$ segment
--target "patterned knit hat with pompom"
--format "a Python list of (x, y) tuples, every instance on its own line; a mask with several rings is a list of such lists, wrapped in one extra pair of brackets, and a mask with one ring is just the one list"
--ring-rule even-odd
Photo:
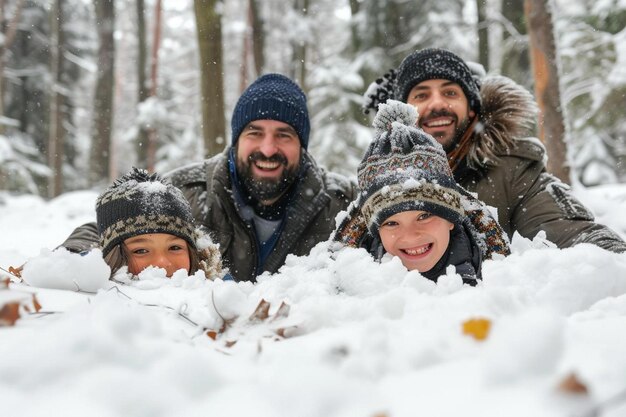
[(196, 248), (195, 237), (195, 227), (190, 206), (180, 190), (155, 174), (149, 174), (146, 170), (135, 168), (118, 179), (97, 198), (96, 205), (97, 224), (103, 256), (107, 255), (116, 245), (131, 237), (143, 234), (154, 233), (167, 233), (184, 239), (192, 248)]
[(380, 104), (378, 111), (373, 123), (375, 136), (358, 168), (358, 184), (361, 191), (359, 198), (361, 210), (371, 234), (376, 236), (380, 223), (391, 216), (400, 212), (413, 210), (426, 211), (457, 224), (461, 223), (465, 215), (461, 200), (461, 194), (451, 172), (445, 152), (437, 141), (416, 126), (418, 115), (415, 107), (393, 100), (388, 100), (386, 104)]

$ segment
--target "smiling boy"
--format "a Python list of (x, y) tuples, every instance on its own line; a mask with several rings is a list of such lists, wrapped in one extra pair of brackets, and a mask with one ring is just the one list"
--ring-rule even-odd
[(482, 259), (488, 259), (494, 253), (509, 254), (508, 240), (503, 230), (491, 216), (484, 205), (464, 190), (455, 182), (444, 151), (434, 138), (415, 126), (418, 115), (415, 107), (396, 101), (390, 100), (380, 106), (374, 122), (375, 136), (358, 168), (359, 194), (335, 233), (334, 239), (349, 246), (365, 248), (378, 260), (386, 254), (398, 257), (407, 270), (416, 270), (426, 278), (436, 281), (452, 265), (466, 284), (474, 285), (481, 277)]

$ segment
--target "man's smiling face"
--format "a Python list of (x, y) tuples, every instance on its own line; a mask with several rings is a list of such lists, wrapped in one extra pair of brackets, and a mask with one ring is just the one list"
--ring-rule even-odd
[(433, 79), (421, 82), (412, 88), (407, 98), (407, 103), (415, 106), (419, 112), (418, 126), (426, 132), (433, 136), (444, 148), (448, 152), (452, 150), (469, 124), (469, 119), (475, 117), (475, 112), (470, 110), (468, 101), (461, 87), (457, 83), (441, 79)]
[(272, 120), (257, 120), (249, 123), (243, 130), (237, 142), (237, 171), (247, 190), (252, 196), (264, 204), (271, 204), (279, 199), (283, 194), (296, 179), (300, 161), (301, 147), (299, 138), (294, 128), (283, 122)]

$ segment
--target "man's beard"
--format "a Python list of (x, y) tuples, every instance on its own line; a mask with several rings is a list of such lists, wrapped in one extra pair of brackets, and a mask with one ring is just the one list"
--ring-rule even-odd
[[(296, 180), (298, 176), (299, 164), (296, 164), (290, 167), (287, 159), (283, 154), (279, 153), (275, 154), (268, 158), (258, 151), (250, 154), (246, 160), (237, 159), (237, 169), (239, 176), (248, 195), (260, 202), (274, 200), (281, 196)], [(278, 162), (284, 166), (281, 176), (277, 179), (273, 178), (255, 178), (252, 169), (252, 165), (257, 161)]]
[(441, 117), (448, 117), (452, 118), (456, 126), (453, 135), (447, 138), (444, 136), (445, 132), (439, 132), (431, 134), (442, 146), (445, 152), (449, 153), (457, 147), (461, 139), (465, 133), (470, 123), (469, 118), (465, 118), (459, 123), (457, 115), (444, 109), (444, 110), (433, 111), (426, 117), (419, 120), (419, 127), (424, 129), (423, 124), (434, 118)]

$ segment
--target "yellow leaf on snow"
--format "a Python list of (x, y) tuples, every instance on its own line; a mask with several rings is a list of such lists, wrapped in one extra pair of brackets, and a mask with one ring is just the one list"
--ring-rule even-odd
[(489, 319), (481, 318), (475, 318), (467, 320), (463, 323), (463, 333), (469, 336), (471, 336), (475, 339), (481, 341), (486, 339), (489, 333), (491, 325), (491, 321)]

